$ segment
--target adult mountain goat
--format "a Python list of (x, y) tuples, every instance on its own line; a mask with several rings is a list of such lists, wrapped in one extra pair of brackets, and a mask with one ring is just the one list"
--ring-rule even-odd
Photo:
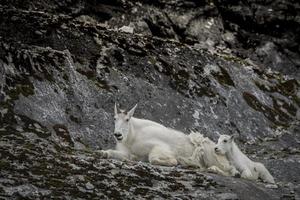
[[(196, 166), (202, 169), (210, 169), (209, 171), (224, 175), (234, 175), (231, 168), (227, 166), (230, 162), (223, 161), (226, 163), (214, 162), (216, 159), (216, 153), (213, 150), (215, 145), (213, 142), (209, 147), (206, 145), (211, 143), (206, 139), (202, 141), (194, 135), (189, 136), (179, 131), (174, 130), (152, 121), (144, 119), (140, 119), (133, 117), (137, 104), (129, 111), (119, 110), (115, 103), (114, 112), (115, 125), (114, 134), (117, 141), (116, 149), (105, 150), (101, 150), (100, 153), (102, 157), (122, 160), (128, 160), (149, 161), (151, 164), (169, 166), (174, 166), (178, 164), (185, 166)], [(209, 157), (214, 156), (213, 159)]]
[(115, 104), (114, 112), (115, 112), (114, 120), (115, 118), (115, 124), (114, 135), (117, 140), (116, 150), (107, 150), (101, 152), (104, 157), (122, 160), (131, 160), (148, 161), (152, 164), (170, 166), (174, 166), (178, 164), (178, 160), (177, 159), (179, 156), (188, 157), (193, 154), (194, 148), (188, 137), (181, 132), (170, 129), (158, 123), (144, 119), (140, 119), (133, 117), (137, 104), (129, 111), (119, 110)]

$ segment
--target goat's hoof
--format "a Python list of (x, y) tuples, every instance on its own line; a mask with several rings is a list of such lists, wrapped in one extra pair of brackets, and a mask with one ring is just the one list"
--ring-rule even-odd
[(234, 176), (236, 178), (241, 178), (241, 174), (239, 173), (235, 173)]
[(103, 150), (100, 150), (95, 152), (99, 155), (100, 158), (107, 159), (108, 157), (108, 152)]

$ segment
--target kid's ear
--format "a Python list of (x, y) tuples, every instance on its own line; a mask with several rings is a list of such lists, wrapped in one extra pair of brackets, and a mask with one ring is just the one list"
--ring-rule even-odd
[(238, 138), (239, 135), (238, 134), (234, 134), (230, 136), (230, 141), (234, 141), (234, 139)]
[(137, 106), (137, 104), (127, 113), (129, 114), (127, 114), (130, 119), (133, 115)]

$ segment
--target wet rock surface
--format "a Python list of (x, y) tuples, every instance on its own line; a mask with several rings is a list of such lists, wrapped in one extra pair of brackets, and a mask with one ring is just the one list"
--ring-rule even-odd
[[(246, 6), (242, 3), (236, 4), (231, 1), (210, 1), (199, 3), (195, 1), (112, 1), (101, 3), (94, 1), (15, 1), (0, 2), (0, 144), (0, 198), (8, 199), (164, 199), (300, 199), (300, 134), (300, 85), (297, 64), (299, 57), (298, 26), (276, 29), (274, 22), (282, 15), (288, 15), (280, 21), (280, 26), (289, 26), (283, 22), (288, 19), (293, 23), (297, 23), (297, 11), (287, 11), (285, 7), (290, 8), (288, 3), (271, 3), (271, 9), (267, 4), (261, 7), (257, 1), (250, 1)], [(279, 188), (273, 189), (262, 183), (204, 173), (194, 169), (184, 169), (180, 167), (161, 167), (139, 162), (123, 162), (101, 159), (94, 150), (113, 148), (114, 140), (111, 133), (113, 129), (113, 107), (115, 100), (128, 109), (138, 102), (137, 117), (150, 119), (187, 133), (193, 128), (216, 140), (218, 134), (238, 134), (237, 144), (254, 160), (263, 162), (274, 176)], [(262, 17), (266, 8), (283, 13), (271, 15), (271, 19)], [(272, 64), (277, 53), (284, 62)], [(273, 34), (262, 31), (274, 25)], [(242, 25), (252, 20), (251, 30)], [(245, 36), (251, 41), (247, 47)], [(262, 55), (262, 60), (256, 60), (257, 55)], [(270, 67), (279, 71), (265, 70)], [(236, 21), (235, 16), (243, 15)], [(296, 9), (299, 3), (293, 2)]]

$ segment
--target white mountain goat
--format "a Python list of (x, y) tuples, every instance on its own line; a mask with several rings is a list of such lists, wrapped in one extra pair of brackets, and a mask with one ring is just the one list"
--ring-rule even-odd
[(239, 172), (237, 171), (235, 167), (231, 165), (225, 156), (226, 155), (222, 155), (216, 154), (215, 150), (214, 150), (216, 145), (213, 141), (206, 137), (202, 137), (204, 136), (198, 132), (192, 132), (187, 136), (189, 137), (192, 144), (194, 145), (195, 149), (191, 157), (187, 158), (180, 158), (181, 162), (188, 166), (194, 166), (204, 170), (220, 174), (226, 176), (240, 176)]
[[(135, 118), (133, 115), (137, 105), (132, 108), (128, 113), (123, 110), (119, 110), (115, 104), (114, 113), (115, 111), (115, 124), (114, 135), (117, 140), (116, 150), (101, 150), (100, 153), (102, 157), (122, 160), (127, 160), (148, 161), (152, 164), (170, 166), (174, 166), (178, 164), (185, 166), (196, 166), (201, 169), (208, 168), (212, 172), (224, 175), (231, 175), (231, 170), (233, 171), (229, 166), (227, 169), (227, 164), (224, 165), (225, 161), (219, 161), (214, 151), (214, 143), (211, 144), (206, 138), (202, 143), (199, 139), (202, 135), (197, 138), (195, 134), (190, 136), (178, 131), (166, 127), (158, 123), (148, 120)], [(217, 164), (216, 168), (213, 164)], [(199, 147), (202, 145), (203, 143), (203, 147)]]
[(244, 154), (243, 154), (234, 141), (234, 136), (222, 135), (219, 136), (218, 142), (215, 148), (216, 153), (223, 155), (226, 155), (227, 158), (231, 164), (235, 166), (237, 170), (241, 173), (241, 177), (247, 179), (254, 180), (258, 180), (256, 179), (260, 178), (265, 182), (273, 184), (275, 184), (274, 178), (272, 176), (263, 164), (258, 162), (255, 162), (251, 160)]
[(106, 158), (110, 158), (122, 160), (131, 160), (148, 161), (152, 164), (170, 166), (174, 166), (178, 164), (177, 160), (178, 156), (189, 157), (193, 152), (194, 148), (189, 139), (184, 133), (170, 129), (158, 123), (148, 120), (135, 118), (133, 115), (137, 105), (132, 108), (128, 113), (123, 110), (119, 111), (115, 104), (115, 124), (114, 135), (117, 140), (116, 150), (111, 150), (101, 151), (102, 156)]

